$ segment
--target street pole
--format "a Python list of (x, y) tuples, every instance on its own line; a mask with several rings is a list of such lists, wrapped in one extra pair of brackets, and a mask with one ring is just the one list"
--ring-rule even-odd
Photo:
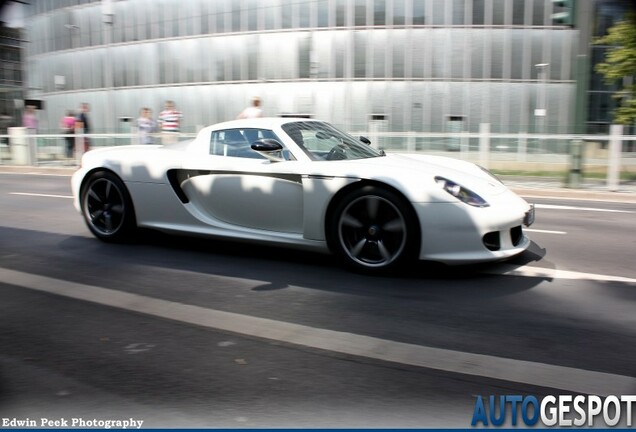
[[(546, 95), (547, 71), (550, 63), (542, 63), (534, 65), (536, 66), (538, 74), (538, 81), (540, 84), (537, 94), (537, 102), (535, 111), (535, 115), (537, 123), (537, 131), (540, 135), (545, 134), (547, 107)], [(541, 153), (545, 152), (545, 147), (544, 140), (541, 136), (539, 139), (539, 149)]]
[(575, 113), (574, 124), (574, 133), (583, 135), (586, 131), (588, 108), (588, 95), (590, 76), (590, 43), (592, 39), (592, 24), (594, 17), (594, 6), (593, 2), (583, 1), (574, 2), (575, 27), (579, 29), (580, 36), (577, 53), (575, 67), (576, 91), (574, 113)]
[(107, 88), (106, 107), (106, 119), (105, 124), (107, 131), (112, 133), (115, 132), (115, 124), (114, 124), (116, 115), (114, 111), (113, 97), (114, 83), (114, 68), (111, 55), (111, 46), (113, 38), (113, 19), (114, 17), (111, 0), (102, 0), (102, 9), (104, 28), (104, 37), (106, 48), (106, 56), (105, 54), (106, 64), (104, 69), (105, 77), (105, 87)]

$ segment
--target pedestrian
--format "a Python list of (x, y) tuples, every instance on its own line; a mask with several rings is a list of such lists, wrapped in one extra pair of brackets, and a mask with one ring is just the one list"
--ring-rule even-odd
[[(80, 128), (83, 134), (90, 134), (91, 130), (88, 114), (90, 110), (90, 105), (87, 103), (81, 103), (79, 113), (76, 119)], [(84, 152), (88, 151), (90, 147), (90, 141), (88, 137), (84, 137)]]
[(34, 105), (28, 105), (23, 115), (23, 126), (28, 129), (28, 134), (36, 134), (38, 127), (38, 121)]
[(75, 144), (75, 139), (73, 135), (75, 127), (76, 119), (71, 110), (68, 110), (63, 118), (62, 118), (60, 126), (62, 133), (65, 134), (66, 152), (66, 157), (69, 159), (73, 157)]
[(261, 102), (260, 97), (252, 97), (252, 105), (246, 108), (239, 114), (237, 118), (239, 119), (258, 118), (262, 117), (262, 109), (260, 108)]
[(36, 107), (32, 105), (27, 105), (22, 118), (22, 123), (26, 130), (26, 139), (28, 143), (28, 163), (37, 163), (38, 138), (37, 136), (38, 130), (38, 119), (36, 113)]
[(182, 117), (182, 113), (176, 109), (174, 102), (170, 100), (166, 100), (164, 107), (164, 110), (159, 113), (158, 122), (160, 124), (163, 144), (177, 143), (178, 139)]
[(139, 140), (140, 144), (154, 144), (154, 139), (152, 135), (155, 131), (156, 133), (157, 124), (152, 117), (152, 110), (147, 107), (143, 107), (140, 111), (140, 116), (137, 120), (137, 126), (139, 133)]

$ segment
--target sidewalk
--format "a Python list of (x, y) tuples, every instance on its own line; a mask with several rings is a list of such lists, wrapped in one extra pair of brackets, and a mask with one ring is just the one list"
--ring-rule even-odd
[[(559, 178), (543, 177), (500, 176), (501, 180), (511, 189), (521, 196), (551, 198), (611, 201), (611, 202), (636, 203), (636, 182), (622, 183), (618, 192), (612, 192), (608, 190), (605, 181), (599, 180), (585, 179), (582, 183), (580, 188), (574, 189), (564, 187), (563, 180)], [(70, 176), (77, 168), (73, 166), (24, 166), (0, 165), (0, 173), (8, 173), (38, 175), (53, 175)]]

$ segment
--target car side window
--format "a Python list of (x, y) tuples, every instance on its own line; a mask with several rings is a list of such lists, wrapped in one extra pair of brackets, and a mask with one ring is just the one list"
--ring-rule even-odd
[(251, 128), (246, 128), (242, 129), (230, 129), (215, 131), (211, 134), (209, 154), (214, 155), (232, 157), (250, 158), (257, 159), (264, 159), (264, 156), (251, 149), (251, 144), (259, 140), (268, 138), (275, 139), (280, 142), (277, 136), (271, 130)]
[(254, 158), (261, 158), (263, 157), (250, 148), (250, 139), (252, 134), (242, 129), (230, 129), (212, 132), (210, 146), (210, 154), (212, 155), (233, 157)]

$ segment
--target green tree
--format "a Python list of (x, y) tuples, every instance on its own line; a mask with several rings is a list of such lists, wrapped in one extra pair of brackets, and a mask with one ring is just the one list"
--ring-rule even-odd
[(636, 75), (636, 13), (632, 12), (626, 15), (625, 20), (617, 23), (608, 30), (608, 34), (596, 40), (595, 44), (611, 46), (606, 52), (605, 61), (596, 65), (595, 71), (604, 76), (606, 82), (610, 85), (617, 83), (619, 90), (612, 95), (618, 101), (618, 107), (614, 112), (614, 121), (619, 124), (632, 125), (636, 120), (636, 86), (634, 82)]

